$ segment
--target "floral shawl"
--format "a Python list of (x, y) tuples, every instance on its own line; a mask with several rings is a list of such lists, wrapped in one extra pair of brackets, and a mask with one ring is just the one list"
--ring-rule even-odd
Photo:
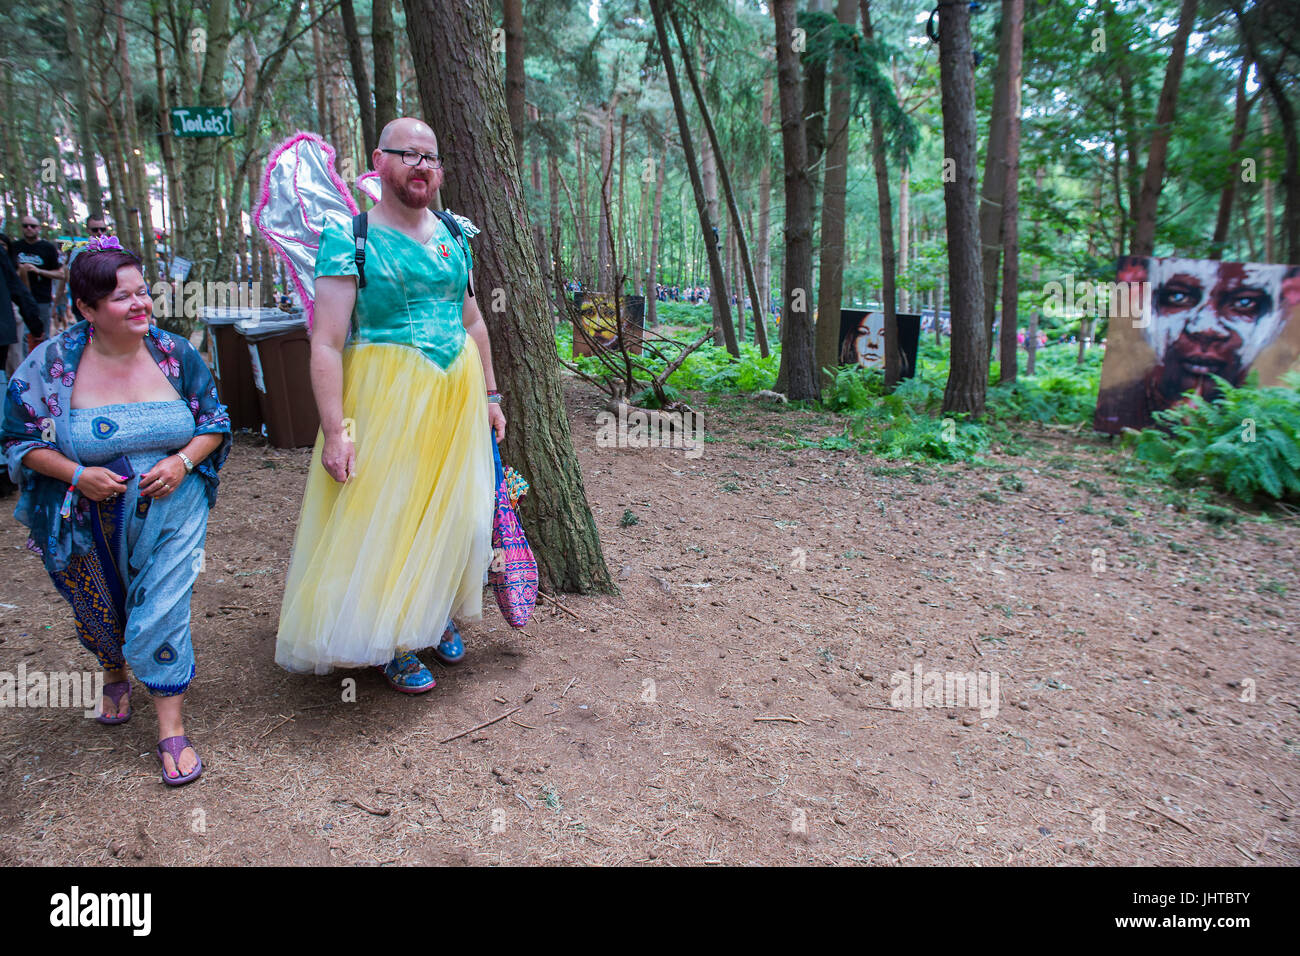
[[(36, 472), (22, 464), (23, 457), (35, 448), (51, 448), (79, 464), (64, 413), (70, 406), (76, 371), (89, 338), (90, 324), (83, 320), (35, 349), (11, 377), (5, 397), (0, 438), (11, 478), (22, 489), (14, 517), (32, 530), (27, 547), (42, 555), (47, 571), (64, 570), (71, 555), (88, 553), (94, 547), (88, 517), (90, 502), (75, 492), (71, 519), (60, 519), (60, 506), (69, 487), (64, 483)], [(194, 469), (205, 481), (208, 506), (215, 504), (219, 471), (231, 447), (231, 426), (226, 407), (220, 403), (212, 374), (201, 356), (188, 341), (151, 325), (144, 339), (145, 346), (195, 418), (195, 434), (223, 433), (223, 444)]]

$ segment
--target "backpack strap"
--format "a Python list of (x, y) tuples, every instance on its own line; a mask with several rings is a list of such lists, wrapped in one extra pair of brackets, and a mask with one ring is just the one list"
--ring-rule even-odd
[(368, 212), (362, 212), (352, 217), (352, 222), (355, 244), (355, 261), (358, 272), (358, 289), (365, 288), (366, 284), (364, 268), (365, 262), (365, 249), (368, 221)]
[[(462, 230), (452, 215), (446, 211), (434, 209), (434, 213), (447, 228), (453, 238), (462, 249), (462, 254), (468, 267), (469, 258)], [(468, 295), (473, 299), (474, 293), (472, 282), (472, 277), (468, 273), (467, 268), (468, 288)]]

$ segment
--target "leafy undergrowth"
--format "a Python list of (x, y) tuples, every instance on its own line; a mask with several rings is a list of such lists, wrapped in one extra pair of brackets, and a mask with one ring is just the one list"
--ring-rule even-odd
[[(962, 462), (996, 468), (985, 456), (996, 448), (1011, 454), (1028, 454), (1033, 442), (1017, 424), (1032, 422), (1085, 429), (1092, 425), (1104, 351), (1090, 348), (1080, 364), (1076, 347), (1060, 345), (1038, 350), (1034, 376), (1020, 374), (1016, 382), (998, 385), (998, 364), (990, 369), (985, 418), (981, 421), (941, 412), (949, 365), (948, 351), (928, 340), (921, 342), (917, 374), (886, 395), (882, 371), (851, 367), (839, 368), (821, 406), (843, 418), (842, 431), (819, 439), (796, 439), (796, 446), (859, 451), (886, 459), (925, 462)], [(1190, 404), (1157, 415), (1159, 426), (1128, 435), (1123, 442), (1150, 477), (1184, 492), (1191, 488), (1206, 509), (1216, 508), (1208, 500), (1216, 492), (1250, 503), (1259, 498), (1282, 500), (1300, 498), (1300, 375), (1292, 375), (1283, 386), (1258, 388), (1254, 379), (1240, 389), (1221, 381), (1221, 395), (1212, 402), (1194, 397)], [(689, 356), (668, 381), (672, 397), (685, 390), (745, 394), (773, 387), (779, 365), (779, 346), (765, 360), (754, 345), (745, 343), (738, 360), (710, 343)], [(708, 324), (708, 309), (674, 305), (661, 309), (661, 320), (698, 335)], [(571, 358), (571, 330), (562, 323), (555, 338), (562, 358)], [(595, 359), (578, 357), (575, 364), (593, 375), (601, 368)], [(635, 398), (652, 407), (654, 403), (647, 392)], [(661, 369), (663, 363), (647, 359), (652, 368)]]
[(1211, 402), (1194, 396), (1188, 405), (1159, 412), (1155, 416), (1165, 429), (1149, 428), (1125, 437), (1136, 458), (1151, 465), (1169, 481), (1184, 486), (1205, 484), (1249, 503), (1259, 496), (1276, 500), (1300, 497), (1300, 390), (1300, 375), (1291, 375), (1282, 386), (1258, 388), (1255, 375), (1245, 387), (1235, 387), (1218, 378), (1221, 394)]

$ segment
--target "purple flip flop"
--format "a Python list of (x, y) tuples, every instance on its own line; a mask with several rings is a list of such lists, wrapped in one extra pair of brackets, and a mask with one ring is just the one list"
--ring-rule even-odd
[[(104, 694), (111, 699), (115, 711), (120, 711), (120, 701), (129, 691), (129, 681), (124, 680), (105, 684), (103, 690)], [(116, 716), (110, 717), (102, 713), (95, 718), (97, 722), (107, 725), (114, 725), (124, 723), (130, 719), (133, 710), (128, 710), (126, 714), (120, 714)]]
[[(187, 736), (181, 735), (167, 738), (159, 742), (157, 752), (160, 761), (163, 765), (162, 779), (164, 783), (170, 786), (181, 786), (198, 778), (203, 770), (203, 765), (200, 757)], [(179, 769), (179, 758), (186, 746), (195, 750), (197, 761), (195, 768), (188, 774), (174, 778), (168, 777), (163, 760), (163, 750), (172, 756), (175, 766)]]

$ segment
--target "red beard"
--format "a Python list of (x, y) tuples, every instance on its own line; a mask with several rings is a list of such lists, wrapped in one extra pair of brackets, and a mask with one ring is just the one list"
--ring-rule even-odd
[(431, 204), (434, 193), (433, 184), (431, 180), (415, 180), (425, 184), (423, 195), (416, 195), (410, 188), (409, 181), (397, 184), (393, 187), (395, 195), (402, 204), (413, 209), (425, 209)]

